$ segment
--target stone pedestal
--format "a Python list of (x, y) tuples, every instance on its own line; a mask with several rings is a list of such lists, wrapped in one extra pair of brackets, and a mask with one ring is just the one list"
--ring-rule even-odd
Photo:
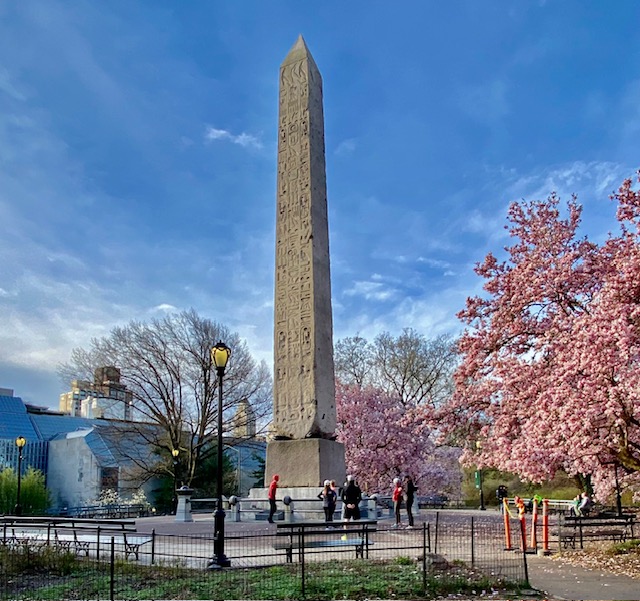
[(310, 438), (301, 440), (271, 441), (267, 445), (265, 472), (265, 483), (270, 482), (273, 475), (277, 473), (280, 477), (279, 488), (307, 487), (322, 488), (325, 479), (335, 480), (338, 486), (342, 486), (346, 478), (344, 444), (335, 441), (318, 438)]
[(175, 518), (175, 522), (193, 522), (193, 518), (191, 512), (191, 506), (190, 499), (194, 489), (183, 487), (176, 490), (178, 501)]

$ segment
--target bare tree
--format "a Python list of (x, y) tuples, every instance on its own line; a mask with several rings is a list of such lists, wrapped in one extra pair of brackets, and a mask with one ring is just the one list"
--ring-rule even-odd
[(148, 477), (161, 473), (173, 475), (172, 449), (179, 449), (180, 480), (190, 484), (198, 466), (214, 451), (217, 434), (218, 382), (210, 354), (211, 348), (221, 339), (233, 350), (224, 378), (224, 430), (239, 426), (233, 415), (244, 399), (250, 402), (259, 431), (266, 426), (271, 409), (271, 375), (264, 362), (256, 364), (244, 342), (226, 327), (199, 316), (191, 310), (146, 323), (132, 322), (125, 326), (114, 328), (107, 337), (92, 340), (90, 349), (74, 348), (70, 362), (59, 367), (59, 373), (67, 382), (71, 379), (91, 379), (95, 368), (106, 365), (115, 365), (121, 370), (121, 381), (133, 394), (135, 420), (122, 427), (122, 443), (126, 450), (127, 440), (134, 432), (154, 448), (156, 452), (147, 457), (139, 453), (128, 458)]
[(407, 328), (395, 339), (388, 333), (383, 333), (376, 337), (374, 348), (375, 362), (381, 387), (389, 394), (397, 396), (407, 407), (428, 403), (435, 405), (439, 404), (451, 394), (453, 386), (453, 372), (457, 362), (456, 349), (449, 336), (441, 336), (429, 340), (411, 328)]
[(372, 343), (359, 336), (339, 340), (335, 346), (336, 378), (344, 384), (354, 384), (360, 387), (371, 386), (381, 389), (390, 396), (400, 399), (405, 406), (414, 406), (426, 403), (438, 405), (448, 398), (451, 393), (453, 385), (452, 375), (458, 360), (454, 343), (449, 336), (442, 336), (432, 339), (426, 338), (411, 328), (406, 328), (397, 338), (386, 332), (379, 334)]
[(374, 365), (373, 361), (374, 355), (371, 346), (366, 339), (357, 335), (354, 337), (348, 337), (337, 341), (335, 345), (334, 358), (336, 378), (345, 385), (355, 385), (361, 388), (373, 383), (373, 379)]

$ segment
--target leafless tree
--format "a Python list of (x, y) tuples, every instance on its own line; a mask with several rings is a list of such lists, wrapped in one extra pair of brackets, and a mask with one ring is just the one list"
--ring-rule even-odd
[(171, 451), (178, 448), (181, 482), (190, 483), (198, 466), (214, 451), (217, 436), (218, 378), (210, 356), (211, 348), (221, 339), (233, 350), (224, 377), (223, 430), (230, 435), (231, 428), (242, 426), (234, 416), (242, 401), (249, 400), (259, 433), (266, 427), (271, 409), (271, 374), (264, 362), (257, 364), (250, 353), (246, 343), (224, 326), (198, 316), (195, 311), (190, 310), (145, 323), (134, 321), (125, 326), (114, 328), (108, 336), (93, 340), (89, 349), (75, 348), (70, 362), (59, 366), (59, 374), (67, 384), (72, 379), (92, 380), (96, 367), (112, 365), (121, 370), (121, 381), (134, 396), (134, 421), (121, 425), (122, 445), (126, 451), (127, 441), (131, 436), (142, 437), (154, 450), (148, 457), (138, 453), (128, 458), (148, 477), (161, 473), (173, 475), (174, 464)]
[(386, 332), (379, 334), (371, 344), (359, 336), (339, 340), (335, 346), (336, 377), (345, 384), (355, 384), (362, 387), (372, 385), (401, 400), (404, 405), (411, 406), (426, 403), (438, 405), (450, 395), (453, 386), (452, 375), (458, 360), (454, 343), (450, 336), (440, 336), (430, 340), (410, 328), (406, 328), (397, 338)]
[(348, 337), (337, 341), (335, 345), (334, 358), (336, 377), (344, 384), (357, 386), (363, 388), (373, 383), (374, 372), (373, 357), (373, 350), (366, 339), (357, 335), (354, 337)]

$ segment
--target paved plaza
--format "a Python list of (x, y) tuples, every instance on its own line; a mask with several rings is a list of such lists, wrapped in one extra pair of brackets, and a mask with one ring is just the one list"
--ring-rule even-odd
[[(548, 557), (528, 555), (528, 566), (530, 583), (533, 588), (544, 592), (548, 599), (593, 600), (640, 601), (640, 581), (631, 578), (568, 565)], [(213, 533), (213, 518), (211, 514), (195, 514), (193, 522), (176, 523), (173, 516), (162, 516), (143, 518), (136, 520), (138, 531), (150, 533), (154, 529), (157, 534), (176, 534), (188, 536), (207, 535)], [(251, 520), (237, 522), (226, 520), (226, 532), (230, 535), (244, 533), (275, 532), (276, 526), (261, 521)], [(477, 515), (479, 520), (494, 519), (499, 522), (502, 518), (497, 512), (490, 510), (485, 512), (470, 510), (443, 510), (443, 514), (460, 516), (461, 520), (466, 519), (471, 515)], [(418, 519), (417, 527), (429, 515), (430, 519), (435, 512), (422, 510)], [(392, 518), (384, 516), (379, 522), (382, 527), (392, 524)]]

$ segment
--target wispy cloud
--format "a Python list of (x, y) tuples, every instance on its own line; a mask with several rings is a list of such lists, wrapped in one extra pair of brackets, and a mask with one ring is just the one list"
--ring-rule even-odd
[(446, 269), (450, 267), (450, 263), (447, 261), (421, 256), (417, 258), (417, 262), (425, 264), (435, 269)]
[(207, 126), (205, 134), (205, 141), (210, 142), (216, 140), (226, 140), (245, 148), (262, 149), (263, 145), (259, 138), (253, 135), (245, 133), (244, 132), (238, 135), (233, 134), (227, 130), (219, 129), (209, 126)]
[(352, 286), (344, 291), (345, 296), (358, 296), (370, 301), (385, 301), (392, 300), (396, 294), (396, 291), (379, 281), (355, 281)]
[(179, 311), (177, 307), (171, 304), (167, 303), (160, 303), (162, 304), (157, 305), (152, 308), (152, 312), (170, 313)]
[(344, 157), (353, 154), (357, 146), (355, 138), (350, 138), (342, 141), (336, 148), (334, 152), (334, 155)]
[(22, 101), (26, 99), (26, 97), (15, 86), (12, 81), (10, 73), (5, 69), (0, 67), (0, 91), (3, 92), (15, 100)]
[(554, 191), (562, 197), (568, 197), (572, 194), (577, 194), (580, 201), (584, 203), (595, 196), (599, 200), (606, 200), (622, 181), (633, 174), (633, 167), (607, 161), (574, 161), (566, 164), (549, 166), (527, 174), (515, 179), (507, 188), (507, 193), (514, 201), (523, 198), (531, 200), (537, 199), (541, 200), (546, 198)]

